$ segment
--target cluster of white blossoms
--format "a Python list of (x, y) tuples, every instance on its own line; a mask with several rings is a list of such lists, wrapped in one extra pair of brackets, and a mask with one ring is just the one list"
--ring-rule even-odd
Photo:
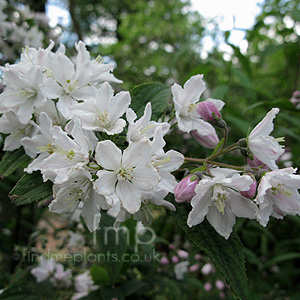
[(48, 24), (49, 20), (45, 13), (34, 12), (26, 5), (13, 6), (6, 0), (0, 0), (0, 51), (3, 56), (2, 59), (18, 59), (20, 49), (26, 45), (33, 47), (38, 47), (42, 45), (46, 34), (47, 37), (54, 38), (54, 31), (48, 28)]
[[(295, 215), (300, 214), (300, 196), (298, 190), (300, 186), (300, 176), (294, 173), (298, 170), (291, 167), (279, 169), (276, 163), (284, 153), (284, 147), (278, 143), (283, 142), (283, 138), (273, 138), (270, 134), (273, 130), (273, 121), (279, 109), (274, 107), (265, 117), (251, 132), (246, 139), (242, 139), (238, 145), (223, 149), (207, 158), (206, 170), (196, 175), (190, 175), (182, 180), (175, 188), (175, 197), (177, 202), (191, 202), (192, 209), (188, 216), (187, 224), (191, 227), (201, 223), (206, 218), (219, 234), (228, 239), (232, 231), (237, 216), (257, 220), (262, 226), (266, 226), (271, 216), (281, 220), (286, 214)], [(210, 120), (212, 124), (218, 125), (221, 116), (219, 110), (222, 106), (219, 101), (210, 99), (206, 100), (215, 104), (199, 102), (194, 109), (194, 103), (204, 90), (200, 75), (197, 75), (188, 80), (183, 89), (176, 85), (171, 88), (175, 92), (177, 104), (176, 112), (178, 119), (179, 129), (188, 132), (196, 129), (195, 122), (199, 122), (198, 116), (192, 111), (197, 110), (204, 120)], [(236, 149), (239, 149), (247, 153), (248, 165), (236, 168), (221, 168), (209, 160)], [(203, 127), (202, 133), (215, 134), (208, 126), (201, 120)], [(207, 140), (207, 149), (212, 143), (214, 148), (220, 139), (210, 139)], [(223, 128), (227, 123), (219, 123)]]
[[(25, 170), (28, 174), (39, 170), (45, 180), (53, 181), (53, 199), (49, 206), (50, 211), (58, 213), (71, 213), (79, 211), (90, 231), (98, 229), (102, 210), (108, 210), (116, 217), (115, 226), (132, 216), (148, 226), (153, 218), (148, 204), (152, 204), (174, 210), (174, 205), (163, 198), (174, 191), (177, 202), (190, 201), (192, 208), (187, 221), (189, 226), (197, 225), (206, 218), (219, 234), (228, 239), (232, 231), (237, 216), (257, 220), (265, 227), (271, 215), (279, 219), (288, 214), (300, 214), (300, 197), (297, 190), (300, 186), (300, 177), (292, 167), (278, 170), (276, 162), (283, 155), (282, 138), (276, 139), (270, 136), (273, 129), (273, 120), (280, 109), (273, 108), (246, 138), (226, 148), (228, 130), (220, 112), (224, 105), (223, 101), (210, 98), (200, 102), (201, 96), (205, 89), (203, 75), (195, 75), (186, 82), (183, 88), (175, 83), (171, 88), (174, 105), (173, 112), (180, 130), (191, 134), (203, 147), (216, 150), (206, 159), (184, 158), (182, 154), (174, 150), (164, 151), (165, 142), (164, 137), (170, 130), (170, 123), (151, 121), (152, 110), (150, 101), (145, 107), (143, 115), (140, 119), (130, 107), (131, 99), (129, 92), (123, 91), (116, 94), (109, 83), (122, 83), (112, 75), (113, 65), (103, 63), (101, 59), (92, 60), (83, 41), (76, 44), (77, 55), (72, 61), (65, 55), (65, 47), (61, 44), (56, 53), (52, 51), (55, 43), (51, 42), (47, 49), (25, 47), (20, 62), (2, 68), (7, 89), (0, 95), (0, 132), (7, 135), (4, 142), (4, 151), (12, 151), (23, 146), (26, 154), (33, 159)], [(239, 167), (226, 165), (212, 160), (238, 148), (248, 157), (248, 165)], [(202, 162), (201, 171), (187, 177), (178, 184), (173, 174), (184, 162)], [(220, 142), (215, 127), (223, 128), (226, 136)]]
[(64, 270), (64, 266), (60, 263), (57, 263), (53, 258), (47, 259), (42, 256), (39, 263), (36, 267), (31, 270), (31, 274), (35, 277), (38, 283), (42, 282), (46, 280), (50, 280), (56, 288), (66, 289), (74, 287), (75, 292), (72, 297), (72, 300), (76, 300), (86, 296), (92, 291), (98, 289), (98, 286), (95, 285), (90, 274), (90, 271), (85, 271), (84, 273), (76, 275), (74, 278), (74, 283), (72, 282), (73, 280), (72, 270), (70, 269)]
[(58, 213), (72, 213), (77, 209), (81, 210), (81, 215), (90, 231), (96, 230), (99, 225), (101, 210), (117, 209), (116, 226), (132, 215), (147, 224), (151, 223), (152, 217), (149, 207), (149, 203), (175, 210), (173, 205), (163, 199), (167, 194), (173, 192), (177, 182), (171, 172), (177, 170), (184, 161), (183, 155), (173, 150), (166, 152), (162, 149), (165, 145), (164, 136), (169, 130), (170, 124), (151, 121), (151, 102), (147, 105), (143, 116), (138, 120), (134, 111), (129, 108), (131, 101), (129, 92), (122, 91), (114, 95), (114, 91), (109, 82), (122, 83), (112, 75), (113, 65), (103, 63), (100, 59), (92, 60), (83, 42), (76, 43), (77, 55), (73, 62), (65, 54), (65, 49), (62, 44), (57, 51), (53, 52), (54, 42), (46, 49), (25, 48), (19, 62), (13, 65), (6, 65), (3, 69), (6, 89), (0, 96), (0, 132), (5, 133), (4, 151), (11, 151), (23, 146), (27, 155), (33, 159), (25, 170), (28, 174), (39, 170), (45, 181), (49, 180), (53, 182), (53, 201), (49, 204), (50, 211)]

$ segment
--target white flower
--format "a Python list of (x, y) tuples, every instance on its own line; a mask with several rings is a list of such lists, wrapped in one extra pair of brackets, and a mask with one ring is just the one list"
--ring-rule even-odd
[(114, 96), (114, 92), (112, 88), (109, 83), (105, 82), (101, 86), (97, 91), (93, 100), (75, 105), (73, 110), (72, 108), (73, 113), (79, 116), (82, 121), (82, 126), (84, 130), (98, 131), (105, 132), (110, 135), (121, 133), (126, 124), (125, 120), (121, 119), (121, 117), (125, 112), (129, 105), (131, 101), (129, 92), (121, 92)]
[(105, 197), (96, 193), (93, 188), (92, 177), (90, 173), (86, 170), (78, 170), (72, 174), (68, 180), (61, 184), (54, 184), (53, 188), (54, 200), (50, 203), (49, 208), (50, 211), (60, 214), (63, 213), (73, 213), (80, 205), (81, 209), (81, 215), (85, 221), (88, 228), (91, 232), (95, 231), (99, 225), (101, 215), (100, 214), (100, 209), (107, 209), (111, 207), (106, 203)]
[(124, 150), (123, 155), (119, 148), (110, 140), (99, 142), (96, 148), (95, 158), (97, 162), (103, 169), (97, 172), (98, 179), (95, 182), (95, 188), (101, 195), (109, 196), (116, 193), (120, 200), (122, 205), (129, 213), (134, 214), (139, 210), (141, 205), (142, 191), (149, 190), (153, 188), (158, 182), (159, 177), (156, 170), (149, 163), (151, 155), (151, 147), (146, 139), (138, 142), (132, 143)]
[(53, 131), (54, 144), (51, 148), (51, 155), (39, 163), (35, 165), (35, 168), (41, 170), (45, 181), (49, 179), (55, 183), (61, 183), (68, 180), (71, 173), (79, 169), (87, 168), (86, 167), (89, 161), (90, 152), (93, 152), (94, 148), (84, 133), (80, 124), (80, 120), (76, 119), (71, 133), (73, 139), (68, 136), (67, 132), (63, 131), (60, 127), (54, 126)]
[(63, 265), (59, 263), (58, 263), (52, 258), (49, 260), (41, 259), (39, 265), (31, 270), (31, 274), (35, 277), (38, 283), (43, 281), (49, 278), (51, 282), (57, 286), (62, 287), (70, 287), (71, 285), (72, 271), (69, 269), (65, 271)]
[(258, 158), (261, 162), (265, 163), (270, 169), (274, 170), (279, 169), (275, 162), (284, 152), (283, 146), (281, 146), (277, 143), (285, 140), (282, 138), (278, 138), (276, 139), (269, 135), (273, 130), (273, 120), (278, 112), (279, 112), (279, 108), (273, 108), (255, 128), (253, 129), (248, 138), (248, 146), (253, 155)]
[(174, 270), (175, 274), (177, 280), (183, 280), (184, 276), (184, 274), (188, 272), (188, 269), (189, 261), (183, 261), (179, 263), (178, 263), (174, 266)]
[(49, 260), (41, 260), (39, 264), (35, 269), (34, 267), (31, 271), (31, 274), (36, 278), (37, 282), (41, 282), (45, 280), (51, 275), (53, 274), (55, 270), (56, 264), (55, 260), (52, 258)]
[[(173, 96), (173, 101), (175, 106), (176, 116), (178, 122), (178, 126), (181, 131), (185, 132), (189, 132), (193, 130), (197, 130), (198, 134), (202, 136), (211, 135), (216, 134), (214, 127), (209, 123), (203, 120), (198, 113), (196, 109), (200, 97), (206, 88), (203, 79), (203, 75), (194, 75), (185, 83), (183, 89), (179, 84), (174, 84), (171, 88)], [(214, 103), (219, 111), (223, 108), (224, 102), (220, 100), (212, 99), (206, 100)]]
[(205, 217), (220, 235), (228, 239), (235, 223), (235, 217), (243, 217), (251, 219), (254, 219), (257, 208), (255, 204), (250, 200), (244, 197), (237, 192), (244, 191), (249, 189), (253, 181), (251, 177), (247, 175), (239, 175), (236, 171), (229, 169), (216, 168), (214, 169), (210, 169), (211, 174), (216, 177), (212, 178), (205, 176), (195, 188), (196, 195), (191, 199), (192, 210), (189, 214), (187, 224), (191, 227), (201, 223)]
[(72, 231), (69, 231), (69, 239), (67, 244), (68, 248), (74, 248), (72, 247), (81, 248), (83, 247), (85, 243), (85, 239), (82, 234), (77, 233)]
[(88, 295), (89, 292), (98, 288), (94, 283), (90, 274), (90, 271), (87, 271), (83, 273), (76, 276), (74, 280), (75, 280), (74, 286), (75, 285), (76, 294), (73, 295), (72, 300), (76, 300)]
[(291, 167), (272, 171), (265, 174), (262, 178), (259, 185), (256, 199), (259, 209), (257, 214), (257, 218), (259, 222), (262, 226), (266, 226), (269, 220), (269, 217), (272, 216), (278, 219), (282, 219), (286, 214), (295, 215), (300, 214), (300, 197), (298, 190), (300, 187), (300, 175), (293, 174), (297, 171)]
[(43, 82), (43, 77), (41, 68), (37, 66), (32, 66), (24, 76), (17, 71), (12, 68), (6, 68), (4, 73), (5, 79), (7, 85), (7, 89), (0, 95), (0, 100), (2, 108), (0, 112), (14, 111), (18, 117), (19, 121), (23, 124), (27, 124), (32, 117), (32, 113), (33, 114), (36, 107), (40, 107), (44, 105), (46, 101), (46, 99), (41, 92), (40, 88)]
[(11, 112), (7, 112), (1, 116), (0, 121), (0, 132), (5, 134), (9, 134), (5, 139), (3, 151), (12, 151), (17, 149), (21, 147), (21, 140), (26, 137), (31, 137), (36, 135), (38, 131), (38, 126), (32, 121), (30, 121), (26, 124), (20, 123), (19, 118), (15, 113)]
[(132, 109), (128, 109), (126, 112), (126, 116), (127, 120), (129, 123), (127, 136), (127, 140), (129, 143), (138, 141), (145, 137), (149, 139), (153, 137), (155, 133), (155, 130), (159, 127), (161, 127), (163, 135), (165, 135), (168, 131), (170, 127), (170, 126), (167, 122), (162, 123), (151, 121), (152, 110), (151, 107), (151, 102), (149, 102), (146, 106), (144, 112), (144, 114), (140, 119), (136, 120), (137, 117), (135, 113)]
[(50, 277), (50, 281), (55, 285), (59, 287), (65, 287), (67, 288), (71, 286), (72, 282), (71, 283), (72, 276), (72, 272), (70, 269), (64, 270), (64, 268), (62, 264), (58, 263), (56, 266), (54, 274)]

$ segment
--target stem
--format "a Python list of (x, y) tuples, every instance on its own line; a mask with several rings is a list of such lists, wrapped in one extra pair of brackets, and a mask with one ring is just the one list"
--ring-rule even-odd
[(177, 124), (177, 122), (173, 124), (170, 128), (170, 130), (174, 128)]
[(244, 170), (244, 167), (240, 167), (227, 164), (213, 161), (211, 160), (204, 159), (190, 158), (185, 157), (185, 161), (188, 161), (201, 163), (205, 163), (205, 162), (209, 164), (217, 165), (218, 166), (225, 167), (237, 170), (239, 171)]

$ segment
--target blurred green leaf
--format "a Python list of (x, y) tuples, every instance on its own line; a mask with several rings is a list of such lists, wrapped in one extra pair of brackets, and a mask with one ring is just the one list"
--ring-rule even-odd
[(129, 241), (128, 231), (126, 227), (121, 227), (116, 231), (113, 226), (114, 222), (114, 218), (110, 216), (105, 213), (101, 213), (101, 219), (100, 226), (96, 233), (97, 235), (97, 244), (98, 242), (100, 252), (98, 254), (102, 263), (107, 271), (112, 282), (116, 281), (119, 276), (120, 271), (124, 262), (124, 255), (126, 252)]
[(17, 206), (30, 203), (44, 200), (52, 196), (53, 192), (52, 191), (52, 185), (54, 184), (49, 181), (45, 182), (44, 183), (40, 172), (34, 172), (31, 174), (24, 173), (26, 174), (20, 179), (10, 193), (9, 196)]
[(91, 268), (91, 274), (93, 281), (97, 284), (102, 285), (106, 285), (110, 283), (110, 279), (108, 273), (106, 269), (100, 266), (94, 264)]

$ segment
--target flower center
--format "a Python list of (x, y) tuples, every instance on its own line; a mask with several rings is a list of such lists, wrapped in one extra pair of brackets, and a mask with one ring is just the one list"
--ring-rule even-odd
[(220, 213), (224, 214), (225, 201), (229, 198), (228, 196), (229, 194), (222, 185), (218, 184), (215, 184), (213, 188), (213, 194), (212, 199), (214, 202), (214, 204)]
[(23, 88), (25, 89), (20, 89), (20, 90), (19, 94), (26, 98), (33, 98), (37, 95), (37, 91), (35, 90), (33, 90), (29, 88)]
[(293, 197), (292, 196), (292, 192), (284, 187), (284, 184), (280, 183), (276, 184), (278, 185), (272, 187), (271, 190), (273, 195), (275, 196), (279, 194), (280, 194), (289, 198)]
[(197, 106), (197, 104), (195, 103), (190, 103), (188, 106), (188, 112), (190, 113), (196, 110)]
[(105, 128), (109, 128), (111, 124), (110, 121), (110, 117), (108, 113), (106, 112), (97, 112), (97, 122), (100, 126), (101, 127)]
[(116, 173), (118, 180), (122, 181), (126, 180), (131, 181), (133, 178), (132, 174), (133, 168), (131, 168), (128, 166), (121, 166), (120, 168), (116, 170)]

